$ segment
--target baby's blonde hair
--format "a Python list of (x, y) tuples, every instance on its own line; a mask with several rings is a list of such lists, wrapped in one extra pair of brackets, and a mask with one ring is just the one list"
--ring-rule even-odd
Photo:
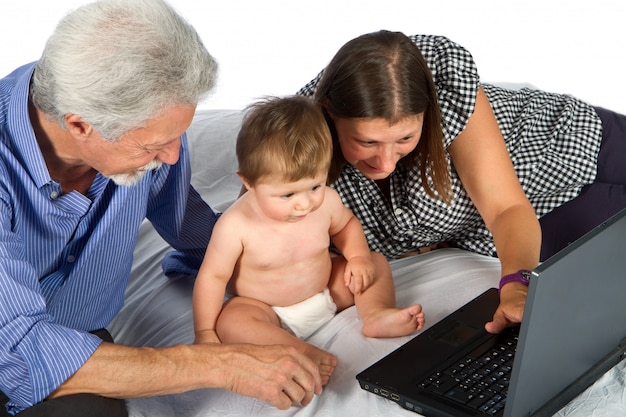
[(239, 174), (253, 187), (260, 179), (270, 176), (276, 176), (290, 182), (306, 178), (314, 178), (322, 172), (328, 174), (332, 153), (332, 141), (330, 132), (321, 109), (311, 99), (301, 96), (270, 97), (249, 106), (237, 139), (236, 152), (239, 165)]

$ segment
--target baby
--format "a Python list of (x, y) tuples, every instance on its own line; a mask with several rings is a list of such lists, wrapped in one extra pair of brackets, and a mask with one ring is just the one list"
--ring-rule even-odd
[[(363, 323), (362, 332), (367, 337), (391, 337), (408, 335), (424, 326), (424, 315), (419, 304), (401, 309), (395, 307), (395, 291), (389, 266), (383, 255), (370, 252), (360, 222), (342, 203), (336, 191), (326, 185), (332, 150), (331, 136), (321, 110), (306, 97), (269, 98), (250, 107), (237, 138), (238, 173), (247, 191), (221, 216), (216, 224), (194, 287), (193, 299), (195, 343), (243, 343), (292, 345), (317, 363), (324, 385), (328, 382), (337, 362), (334, 356), (304, 340), (341, 310), (355, 305)], [(342, 255), (335, 255), (329, 250), (332, 243)], [(233, 296), (222, 306), (226, 292)]]

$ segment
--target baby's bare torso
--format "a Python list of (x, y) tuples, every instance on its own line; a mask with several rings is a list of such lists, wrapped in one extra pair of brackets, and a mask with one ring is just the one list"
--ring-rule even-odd
[(294, 304), (310, 297), (327, 287), (331, 272), (331, 260), (329, 252), (329, 238), (330, 217), (323, 204), (319, 209), (308, 214), (306, 218), (294, 223), (261, 224), (251, 221), (242, 228), (243, 240), (243, 252), (235, 268), (233, 276), (229, 283), (229, 291), (240, 296), (250, 297), (274, 306), (284, 306)]

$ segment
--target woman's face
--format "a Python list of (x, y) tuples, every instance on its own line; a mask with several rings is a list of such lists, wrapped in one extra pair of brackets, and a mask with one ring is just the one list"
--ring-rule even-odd
[(398, 161), (415, 149), (420, 139), (423, 125), (423, 113), (407, 117), (392, 125), (386, 119), (380, 118), (369, 119), (355, 118), (339, 118), (333, 117), (341, 150), (346, 161), (356, 167), (366, 177), (373, 180), (381, 180), (387, 178), (395, 169)]

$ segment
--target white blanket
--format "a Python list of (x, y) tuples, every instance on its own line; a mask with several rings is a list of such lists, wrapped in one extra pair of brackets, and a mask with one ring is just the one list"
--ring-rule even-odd
[[(360, 320), (354, 307), (340, 313), (310, 337), (308, 341), (336, 355), (339, 363), (323, 393), (307, 406), (281, 411), (266, 403), (222, 390), (201, 390), (175, 395), (128, 400), (130, 417), (279, 416), (325, 417), (330, 416), (414, 416), (418, 414), (402, 409), (398, 404), (361, 390), (355, 378), (357, 373), (410, 339), (406, 337), (387, 339), (371, 339), (361, 336)], [(160, 267), (162, 256), (170, 249), (158, 236), (149, 223), (144, 223), (137, 244), (133, 269), (126, 295), (126, 304), (109, 328), (118, 343), (136, 346), (165, 346), (193, 342), (191, 299), (194, 277), (169, 279), (164, 276)], [(417, 302), (423, 304), (428, 327), (490, 287), (497, 286), (500, 272), (499, 260), (455, 249), (441, 249), (428, 253), (391, 262), (397, 293), (397, 304), (402, 307)], [(189, 141), (192, 147), (193, 183), (206, 200), (215, 208), (222, 210), (230, 204), (239, 192), (240, 184), (235, 174), (234, 142), (241, 118), (241, 110), (205, 110), (198, 113), (189, 132)], [(559, 416), (593, 417), (626, 416), (626, 365), (623, 361), (560, 412)]]

